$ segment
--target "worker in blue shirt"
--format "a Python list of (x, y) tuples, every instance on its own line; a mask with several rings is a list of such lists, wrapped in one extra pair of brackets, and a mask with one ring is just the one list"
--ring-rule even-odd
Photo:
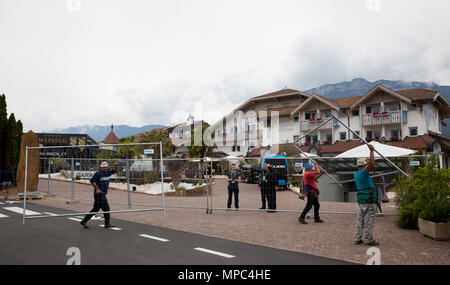
[(359, 209), (358, 210), (356, 228), (354, 239), (354, 244), (358, 245), (363, 243), (362, 239), (363, 229), (365, 232), (365, 243), (368, 245), (378, 245), (379, 243), (373, 239), (373, 231), (375, 219), (376, 208), (376, 204), (378, 200), (378, 195), (376, 191), (371, 177), (369, 173), (375, 167), (374, 148), (372, 145), (368, 145), (370, 152), (370, 156), (368, 160), (364, 158), (359, 158), (357, 161), (357, 170), (354, 174), (354, 178), (357, 190), (357, 200)]
[[(100, 170), (96, 172), (90, 180), (91, 184), (94, 188), (94, 206), (90, 212), (97, 212), (101, 209), (105, 212), (109, 212), (110, 208), (106, 196), (108, 192), (109, 182), (110, 176), (117, 172), (118, 166), (117, 162), (114, 165), (114, 170), (109, 170), (109, 166), (107, 162), (101, 162)], [(110, 222), (110, 213), (104, 213), (105, 223), (105, 228), (109, 228), (114, 227)], [(84, 219), (80, 222), (83, 227), (88, 228), (87, 223), (95, 214), (87, 214)]]

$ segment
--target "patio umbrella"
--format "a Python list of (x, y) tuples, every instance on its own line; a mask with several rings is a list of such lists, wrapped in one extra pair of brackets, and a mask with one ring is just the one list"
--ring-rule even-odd
[[(378, 142), (373, 141), (368, 144), (373, 145), (376, 150), (386, 157), (394, 157), (405, 156), (410, 155), (416, 153), (416, 151), (410, 149), (398, 147), (391, 146), (386, 144), (382, 144)], [(362, 145), (357, 147), (356, 147), (340, 154), (335, 157), (339, 158), (364, 158), (370, 156), (370, 151), (367, 145)], [(373, 156), (377, 158), (381, 157), (375, 152)]]

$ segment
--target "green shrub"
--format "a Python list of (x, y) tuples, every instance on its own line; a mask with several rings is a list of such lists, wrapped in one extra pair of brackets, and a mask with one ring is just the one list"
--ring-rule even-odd
[(152, 172), (148, 172), (144, 177), (144, 184), (154, 183), (156, 180), (156, 175)]
[(396, 196), (395, 202), (399, 209), (400, 215), (396, 222), (397, 225), (402, 228), (417, 228), (417, 221), (419, 217), (437, 223), (450, 221), (450, 169), (435, 169), (435, 163), (431, 162), (423, 167), (419, 167), (411, 177), (398, 177), (396, 180), (396, 185), (394, 189)]
[(419, 212), (416, 206), (412, 205), (408, 205), (403, 207), (399, 210), (399, 216), (396, 221), (395, 221), (398, 227), (406, 229), (417, 229), (418, 227), (418, 220)]
[(292, 186), (295, 187), (299, 187), (299, 182), (296, 180), (292, 180), (291, 183)]
[(181, 191), (186, 190), (186, 188), (182, 186), (179, 186), (175, 188), (175, 191)]

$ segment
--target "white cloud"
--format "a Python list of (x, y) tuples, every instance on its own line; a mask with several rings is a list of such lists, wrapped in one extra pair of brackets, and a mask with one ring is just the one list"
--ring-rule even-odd
[(376, 13), (368, 9), (366, 0), (340, 1), (325, 0), (321, 1), (235, 1), (194, 0), (150, 1), (93, 1), (81, 0), (79, 12), (68, 11), (64, 1), (0, 0), (0, 93), (7, 94), (8, 110), (24, 121), (25, 128), (38, 131), (84, 124), (174, 124), (186, 119), (189, 114), (212, 123), (251, 97), (288, 87), (303, 90), (323, 84), (363, 77), (369, 80), (396, 79), (438, 82), (442, 84), (450, 84), (450, 53), (448, 53), (450, 25), (446, 12), (450, 7), (450, 3), (444, 0), (428, 1), (381, 1)]

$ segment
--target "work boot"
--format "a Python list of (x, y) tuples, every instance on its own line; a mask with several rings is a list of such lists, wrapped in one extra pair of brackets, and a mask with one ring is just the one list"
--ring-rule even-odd
[(319, 218), (315, 218), (314, 221), (315, 219), (315, 223), (323, 223), (324, 221)]
[(304, 218), (300, 217), (299, 217), (298, 221), (302, 224), (308, 224), (305, 220)]
[(374, 240), (369, 241), (371, 242), (366, 243), (366, 245), (375, 246), (375, 245), (379, 245), (379, 242), (378, 242)]
[(107, 228), (112, 228), (117, 227), (115, 225), (111, 225), (109, 222), (107, 225), (106, 223), (104, 227)]
[(86, 223), (88, 222), (86, 221), (84, 221), (84, 220), (79, 223), (85, 228), (89, 228)]
[(354, 245), (358, 245), (363, 244), (363, 241), (361, 240), (357, 240), (359, 241), (354, 241)]

